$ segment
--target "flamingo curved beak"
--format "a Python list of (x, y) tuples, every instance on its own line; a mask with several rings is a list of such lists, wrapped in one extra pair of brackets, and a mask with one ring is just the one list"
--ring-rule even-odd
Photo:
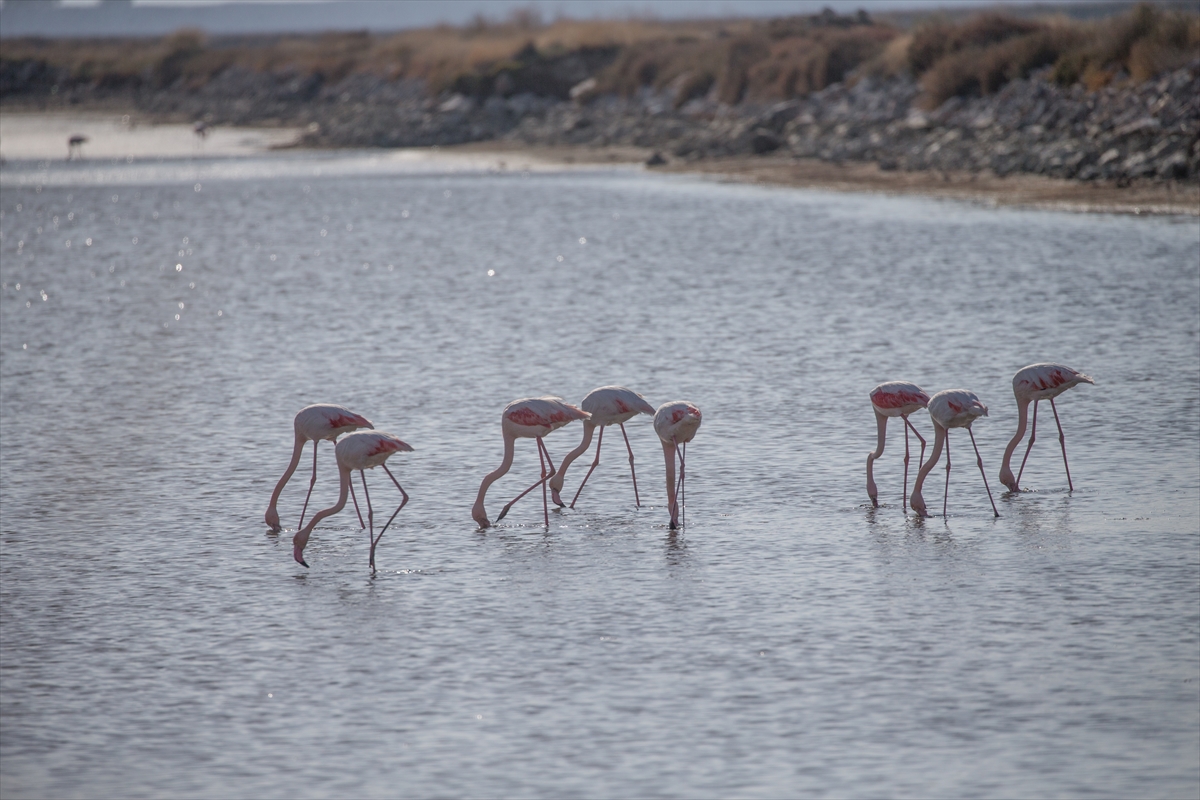
[(302, 553), (302, 548), (298, 546), (294, 546), (294, 551), (293, 553), (295, 561), (308, 569), (309, 566), (304, 559)]
[(561, 499), (560, 494), (558, 489), (551, 488), (551, 496), (552, 500), (556, 505), (560, 507), (564, 507), (565, 505)]

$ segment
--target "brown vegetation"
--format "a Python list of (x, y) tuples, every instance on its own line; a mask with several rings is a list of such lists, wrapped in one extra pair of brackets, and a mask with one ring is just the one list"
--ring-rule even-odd
[[(1063, 85), (1081, 81), (1093, 90), (1120, 78), (1141, 81), (1200, 57), (1200, 15), (1142, 5), (1125, 14), (1089, 23), (1058, 18), (1025, 19), (987, 12), (956, 23), (934, 19), (909, 33), (860, 15), (824, 14), (766, 20), (663, 22), (650, 20), (588, 21), (560, 20), (544, 25), (537, 14), (524, 9), (502, 24), (479, 19), (464, 28), (441, 27), (382, 35), (355, 33), (208, 40), (197, 31), (181, 31), (160, 40), (5, 40), (0, 67), (38, 63), (54, 69), (70, 83), (109, 89), (132, 87), (197, 89), (228, 68), (317, 78), (316, 86), (355, 74), (422, 80), (430, 92), (455, 91), (479, 95), (502, 91), (501, 73), (514, 74), (529, 63), (591, 53), (587, 66), (597, 81), (591, 95), (609, 93), (630, 97), (645, 88), (670, 93), (676, 107), (701, 96), (727, 103), (768, 103), (804, 95), (857, 75), (918, 77), (932, 107), (955, 95), (988, 94), (1036, 69), (1052, 65), (1054, 78)], [(517, 83), (520, 92), (554, 83)], [(566, 96), (560, 79), (552, 93)]]

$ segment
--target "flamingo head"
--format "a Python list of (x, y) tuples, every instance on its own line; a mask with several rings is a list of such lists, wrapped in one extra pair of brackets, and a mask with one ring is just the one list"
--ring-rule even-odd
[(491, 524), (487, 516), (482, 503), (476, 503), (472, 510), (472, 516), (482, 530), (491, 527)]
[(266, 510), (264, 519), (265, 523), (272, 531), (277, 533), (282, 531), (278, 514), (276, 507), (272, 506)]
[(296, 562), (307, 568), (309, 566), (303, 557), (303, 551), (307, 543), (309, 536), (308, 531), (300, 531), (293, 537), (293, 555)]

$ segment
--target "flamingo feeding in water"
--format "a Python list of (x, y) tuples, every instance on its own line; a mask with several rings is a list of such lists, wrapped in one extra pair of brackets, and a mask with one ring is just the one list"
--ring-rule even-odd
[[(687, 401), (672, 401), (661, 406), (656, 412), (654, 418), (654, 428), (662, 443), (666, 467), (666, 482), (671, 531), (680, 526), (680, 508), (685, 503), (685, 466), (686, 444), (693, 439), (701, 423), (702, 416), (699, 407)], [(676, 485), (675, 465), (676, 457), (679, 462), (679, 477)]]
[(554, 475), (554, 465), (542, 440), (545, 435), (575, 420), (589, 420), (589, 414), (557, 397), (548, 396), (516, 400), (506, 406), (502, 413), (502, 430), (504, 442), (504, 453), (501, 465), (483, 478), (471, 515), (481, 528), (489, 528), (491, 524), (486, 514), (484, 501), (490, 485), (507, 473), (512, 464), (516, 438), (536, 438), (542, 478), (503, 507), (496, 522), (504, 518), (514, 503), (540, 484), (542, 486), (545, 524), (549, 527), (546, 481)]
[[(409, 500), (408, 496), (395, 477), (386, 466), (385, 462), (393, 454), (399, 452), (410, 452), (414, 449), (393, 434), (371, 430), (350, 432), (337, 443), (335, 450), (340, 476), (339, 498), (335, 505), (315, 513), (309, 524), (296, 533), (293, 538), (294, 559), (303, 566), (308, 567), (303, 557), (303, 552), (312, 531), (320, 521), (341, 511), (345, 504), (351, 484), (351, 472), (359, 470), (368, 511), (369, 536), (371, 540), (369, 561), (372, 571), (375, 571), (375, 552), (378, 541), (399, 512)], [(383, 528), (377, 538), (373, 531), (373, 510), (365, 479), (365, 470), (381, 466), (401, 493), (402, 501)]]
[(868, 454), (866, 467), (868, 495), (874, 507), (878, 507), (877, 488), (873, 478), (873, 464), (884, 452), (887, 421), (889, 417), (901, 417), (905, 426), (904, 478), (902, 502), (905, 513), (907, 508), (907, 479), (910, 456), (908, 430), (912, 430), (921, 443), (921, 453), (918, 463), (919, 468), (923, 462), (926, 442), (908, 419), (909, 414), (928, 406), (930, 397), (913, 383), (894, 381), (878, 385), (870, 392), (870, 399), (877, 421), (878, 438), (876, 450)]
[[(1020, 478), (1036, 437), (1037, 404), (1042, 399), (1049, 400), (1055, 417), (1068, 481), (1069, 491), (1073, 490), (1065, 448), (1065, 439), (1053, 399), (1069, 389), (1081, 383), (1095, 384), (1092, 378), (1063, 365), (1050, 363), (1039, 363), (1022, 368), (1013, 377), (1013, 388), (1017, 403), (1019, 418), (1016, 433), (1006, 448), (999, 479), (1011, 492), (1019, 492)], [(1016, 479), (1011, 473), (1010, 460), (1025, 433), (1028, 407), (1031, 400), (1034, 405), (1032, 428), (1028, 445)]]
[(638, 493), (634, 468), (634, 456), (623, 424), (638, 414), (654, 414), (654, 408), (639, 394), (621, 386), (605, 386), (592, 391), (581, 401), (581, 408), (591, 416), (583, 421), (584, 434), (581, 444), (565, 456), (561, 464), (549, 483), (553, 502), (560, 507), (564, 505), (560, 497), (567, 469), (573, 461), (587, 451), (596, 428), (600, 428), (595, 458), (570, 504), (573, 509), (584, 486), (599, 463), (604, 429), (610, 425), (617, 424), (621, 429), (627, 447), (635, 497), (635, 505), (640, 508), (640, 498)]
[(313, 471), (308, 492), (298, 527), (302, 527), (307, 507), (316, 478), (317, 445), (320, 440), (336, 441), (341, 434), (352, 432), (360, 428), (373, 428), (371, 422), (341, 406), (330, 404), (313, 404), (302, 409), (297, 414), (294, 421), (295, 444), (291, 461), (273, 492), (265, 516), (265, 522), (274, 532), (279, 532), (281, 528), (276, 506), (282, 491), (298, 466), (305, 443), (311, 440), (314, 444)]
[(971, 430), (971, 425), (978, 417), (987, 416), (988, 410), (973, 392), (958, 389), (940, 391), (928, 400), (928, 409), (935, 428), (935, 440), (930, 458), (920, 467), (911, 498), (911, 506), (922, 517), (929, 517), (921, 491), (925, 478), (939, 460), (944, 443), (947, 452), (946, 483), (943, 510), (943, 518), (947, 514), (948, 488), (951, 466), (948, 433), (949, 428), (960, 427), (968, 429), (977, 457), (977, 461), (995, 516), (999, 516), (988, 486), (981, 458)]

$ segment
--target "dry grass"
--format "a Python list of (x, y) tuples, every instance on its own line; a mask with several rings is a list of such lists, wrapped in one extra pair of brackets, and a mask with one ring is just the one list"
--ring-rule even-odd
[(207, 39), (196, 31), (181, 31), (159, 40), (107, 39), (81, 40), (5, 39), (0, 62), (40, 61), (68, 72), (71, 82), (103, 86), (199, 87), (229, 67), (334, 81), (355, 73), (423, 80), (433, 93), (457, 87), (491, 92), (493, 78), (503, 70), (518, 70), (531, 52), (548, 59), (569, 53), (604, 52), (612, 61), (596, 75), (598, 91), (630, 96), (645, 87), (673, 92), (677, 106), (695, 97), (710, 96), (727, 103), (776, 101), (812, 92), (853, 76), (910, 74), (920, 78), (930, 104), (936, 105), (953, 95), (987, 94), (1039, 67), (1054, 65), (1054, 77), (1063, 84), (1080, 81), (1095, 89), (1123, 75), (1141, 81), (1200, 56), (1200, 15), (1142, 5), (1126, 14), (1088, 23), (1057, 18), (1024, 19), (986, 12), (953, 24), (945, 19), (925, 22), (910, 33), (857, 16), (822, 15), (765, 20), (711, 20), (666, 22), (644, 19), (582, 21), (563, 19), (545, 25), (534, 11), (522, 10), (500, 24), (481, 19), (461, 28), (447, 26), (382, 35), (349, 32), (310, 36)]
[(1200, 15), (1161, 9), (1143, 3), (1126, 14), (1094, 22), (1080, 22), (1059, 18), (1036, 20), (1015, 20), (992, 14), (979, 16), (956, 26), (933, 22), (915, 31), (909, 51), (909, 69), (920, 78), (929, 106), (936, 106), (954, 95), (991, 94), (1010, 80), (1027, 76), (1033, 70), (1053, 64), (1053, 78), (1065, 86), (1080, 81), (1093, 91), (1104, 86), (1123, 74), (1139, 83), (1200, 57)]

